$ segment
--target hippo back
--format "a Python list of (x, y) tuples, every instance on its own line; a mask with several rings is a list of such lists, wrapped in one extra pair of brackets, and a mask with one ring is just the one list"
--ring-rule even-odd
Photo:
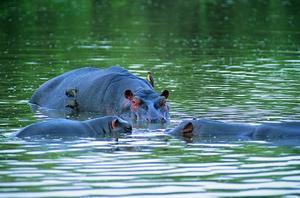
[(30, 103), (36, 104), (40, 106), (52, 109), (57, 109), (61, 110), (65, 109), (67, 97), (65, 93), (67, 89), (74, 88), (78, 91), (76, 97), (76, 101), (79, 105), (80, 111), (87, 112), (100, 112), (104, 114), (116, 114), (121, 112), (122, 108), (122, 103), (124, 103), (124, 90), (129, 89), (133, 90), (142, 89), (146, 89), (153, 90), (152, 86), (145, 80), (140, 78), (117, 66), (115, 66), (105, 69), (100, 69), (88, 67), (78, 69), (65, 73), (46, 82), (35, 92), (30, 101)]
[(34, 123), (22, 129), (15, 134), (15, 136), (20, 138), (29, 137), (93, 137), (97, 134), (92, 130), (88, 130), (90, 129), (87, 124), (79, 122), (80, 121), (75, 121), (63, 119), (54, 119), (52, 120), (44, 121), (42, 122)]
[(300, 122), (285, 122), (281, 123), (266, 123), (259, 126), (253, 134), (253, 137), (256, 139), (285, 139), (296, 138), (300, 138)]

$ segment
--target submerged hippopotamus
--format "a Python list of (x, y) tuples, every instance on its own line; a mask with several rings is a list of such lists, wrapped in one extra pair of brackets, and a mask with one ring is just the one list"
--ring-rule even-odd
[(75, 112), (98, 112), (103, 115), (126, 115), (139, 121), (160, 122), (166, 122), (169, 118), (169, 107), (167, 103), (169, 93), (166, 89), (160, 94), (156, 93), (153, 88), (152, 76), (148, 76), (151, 80), (151, 84), (147, 81), (136, 76), (121, 68), (116, 66), (111, 67), (106, 69), (102, 69), (87, 67), (74, 70), (68, 72), (51, 79), (40, 86), (35, 92), (30, 100), (31, 105), (32, 103), (44, 108), (61, 110), (65, 111), (71, 109)]
[(132, 126), (126, 121), (116, 116), (107, 116), (105, 117), (97, 118), (85, 121), (77, 121), (65, 119), (54, 119), (46, 121), (34, 123), (24, 128), (17, 132), (14, 136), (21, 138), (32, 137), (30, 138), (38, 137), (55, 138), (78, 137), (97, 137), (116, 136), (121, 133), (130, 133), (132, 130)]
[(276, 139), (286, 139), (290, 138), (299, 137), (300, 139), (300, 122), (293, 122), (271, 123), (266, 123), (258, 125), (245, 124), (227, 123), (222, 122), (218, 121), (203, 119), (198, 120), (194, 120), (186, 121), (181, 122), (178, 126), (173, 129), (168, 131), (169, 134), (177, 136), (190, 137), (233, 137), (241, 139), (269, 140)]

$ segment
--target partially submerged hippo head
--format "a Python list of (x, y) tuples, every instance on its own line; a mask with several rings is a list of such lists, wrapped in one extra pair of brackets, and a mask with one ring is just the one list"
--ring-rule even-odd
[(64, 119), (54, 119), (48, 120), (41, 122), (34, 123), (20, 130), (16, 134), (12, 135), (19, 138), (50, 138), (48, 139), (57, 138), (63, 138), (86, 137), (117, 137), (122, 133), (132, 133), (132, 125), (119, 117), (115, 116), (105, 116), (107, 117), (102, 117), (89, 120), (83, 121)]
[(130, 90), (125, 90), (124, 94), (125, 98), (129, 100), (130, 104), (130, 109), (131, 113), (133, 116), (137, 121), (158, 122), (167, 122), (169, 119), (169, 107), (167, 103), (167, 99), (169, 95), (169, 91), (168, 90), (164, 90), (160, 95), (155, 92), (152, 90), (140, 90), (134, 93)]
[(246, 124), (234, 123), (227, 123), (219, 121), (206, 119), (192, 119), (194, 120), (189, 120), (181, 122), (178, 126), (167, 132), (173, 135), (189, 138), (196, 136), (199, 137), (226, 137), (224, 136), (231, 137), (245, 138), (247, 137), (256, 129), (255, 125)]

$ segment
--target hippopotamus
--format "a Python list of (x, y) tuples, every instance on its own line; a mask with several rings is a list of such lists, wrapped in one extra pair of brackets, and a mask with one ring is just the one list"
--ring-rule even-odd
[(14, 136), (20, 138), (24, 138), (28, 137), (33, 138), (38, 138), (42, 137), (47, 138), (54, 138), (91, 137), (103, 137), (112, 136), (110, 137), (116, 136), (122, 133), (130, 133), (132, 130), (132, 126), (126, 121), (116, 116), (107, 116), (83, 121), (79, 121), (64, 119), (55, 119), (34, 123), (18, 131)]
[(174, 136), (192, 137), (233, 137), (241, 139), (267, 140), (278, 139), (287, 139), (296, 137), (300, 137), (300, 122), (289, 122), (273, 123), (253, 124), (249, 124), (227, 123), (219, 121), (204, 119), (194, 120), (189, 120), (181, 122), (178, 126), (166, 132)]
[[(165, 90), (159, 94), (153, 90), (153, 80), (151, 83), (128, 72), (128, 71), (117, 66), (113, 66), (109, 68), (103, 69), (88, 67), (77, 69), (67, 72), (47, 81), (36, 90), (29, 102), (43, 108), (54, 109), (65, 111), (70, 109), (74, 112), (96, 112), (102, 115), (117, 115), (132, 118), (138, 121), (161, 122), (165, 122), (169, 120), (169, 106), (167, 102), (169, 91)], [(148, 73), (148, 78), (153, 79)]]

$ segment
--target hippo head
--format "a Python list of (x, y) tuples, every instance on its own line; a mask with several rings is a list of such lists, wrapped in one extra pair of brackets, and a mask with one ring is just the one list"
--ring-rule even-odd
[(140, 90), (135, 93), (134, 93), (130, 90), (125, 90), (124, 95), (127, 100), (129, 100), (130, 104), (130, 109), (131, 113), (133, 116), (137, 121), (156, 122), (161, 122), (163, 123), (168, 121), (169, 119), (169, 107), (167, 103), (167, 99), (169, 95), (169, 91), (165, 90), (160, 94), (160, 95), (155, 92), (151, 90)]

